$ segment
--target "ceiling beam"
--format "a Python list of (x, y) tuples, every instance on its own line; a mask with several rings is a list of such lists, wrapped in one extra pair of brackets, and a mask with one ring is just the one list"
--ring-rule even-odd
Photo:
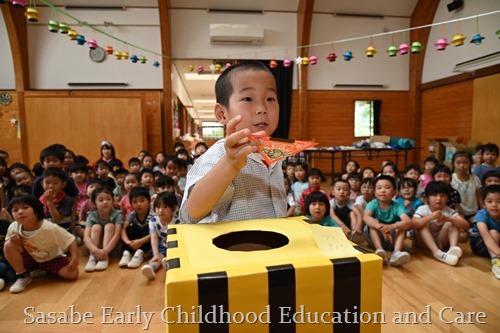
[[(308, 100), (307, 96), (308, 92), (308, 66), (297, 65), (298, 89), (298, 127), (297, 129), (298, 139), (306, 140), (309, 139), (307, 129), (308, 125), (307, 120)], [(297, 45), (302, 46), (309, 45), (313, 11), (314, 7), (314, 0), (300, 0), (297, 9)], [(297, 54), (301, 57), (307, 56), (308, 50), (305, 48), (299, 48)]]
[[(410, 135), (415, 140), (417, 148), (422, 146), (421, 130), (422, 122), (422, 92), (421, 92), (423, 68), (425, 53), (420, 53), (416, 54), (410, 53), (409, 110), (411, 125), (411, 130)], [(430, 0), (419, 0), (412, 14), (410, 24), (411, 27), (416, 27), (432, 23), (440, 1)], [(427, 46), (430, 32), (430, 28), (424, 28), (422, 29), (416, 29), (411, 31), (411, 41), (419, 41), (424, 47)], [(420, 161), (420, 149), (414, 149), (414, 161)]]
[(174, 141), (173, 132), (173, 95), (171, 78), (172, 70), (172, 63), (171, 59), (172, 55), (171, 40), (170, 7), (169, 0), (158, 0), (158, 6), (160, 26), (161, 46), (162, 54), (166, 56), (162, 59), (163, 89), (162, 112), (161, 116), (162, 124), (161, 128), (162, 130), (162, 150), (168, 154), (173, 154), (173, 147)]

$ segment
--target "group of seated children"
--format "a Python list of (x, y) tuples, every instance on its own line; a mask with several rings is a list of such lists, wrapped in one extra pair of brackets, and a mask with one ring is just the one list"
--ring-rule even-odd
[[(495, 166), (498, 155), (498, 148), (496, 144), (489, 143), (479, 147), (483, 161), (475, 163), (470, 152), (460, 151), (455, 153), (450, 167), (439, 163), (433, 156), (425, 160), (423, 173), (418, 165), (408, 165), (401, 179), (396, 165), (390, 161), (385, 161), (378, 176), (372, 168), (361, 169), (357, 161), (348, 161), (344, 174), (332, 182), (331, 192), (327, 193), (321, 189), (321, 182), (325, 180), (320, 169), (309, 168), (307, 163), (287, 163), (285, 169), (285, 181), (287, 192), (288, 216), (305, 215), (311, 223), (318, 223), (325, 226), (341, 227), (346, 236), (355, 243), (366, 241), (385, 262), (393, 266), (400, 266), (410, 260), (410, 255), (404, 248), (406, 238), (412, 238), (414, 247), (427, 247), (436, 259), (449, 265), (456, 265), (462, 253), (459, 243), (469, 241), (474, 254), (491, 258), (492, 270), (496, 278), (500, 279), (500, 167)], [(386, 251), (393, 251), (390, 260)]]
[[(121, 253), (119, 267), (138, 268), (146, 258), (150, 258), (148, 262), (142, 265), (141, 272), (149, 279), (154, 279), (156, 270), (165, 265), (167, 228), (170, 223), (179, 223), (177, 213), (183, 193), (188, 164), (177, 157), (166, 157), (163, 164), (154, 165), (148, 153), (144, 154), (143, 164), (139, 158), (130, 159), (130, 170), (134, 166), (135, 173), (118, 166), (114, 169), (102, 158), (95, 162), (95, 172), (89, 173), (92, 167), (79, 163), (73, 163), (63, 168), (67, 150), (63, 145), (55, 144), (43, 149), (40, 154), (40, 162), (45, 171), (36, 179), (29, 168), (21, 163), (15, 163), (10, 169), (5, 168), (3, 176), (10, 175), (1, 184), (10, 183), (4, 197), (6, 206), (2, 208), (0, 219), (0, 239), (6, 238), (0, 252), (0, 291), (8, 282), (15, 282), (10, 288), (11, 293), (21, 292), (30, 284), (34, 276), (47, 273), (69, 279), (75, 279), (79, 276), (77, 246), (83, 244), (89, 253), (89, 259), (85, 267), (86, 272), (101, 271), (107, 269), (110, 255)], [(106, 142), (101, 148), (103, 152), (109, 148), (110, 143)], [(202, 153), (207, 149), (198, 149)], [(139, 167), (133, 165), (138, 161)]]

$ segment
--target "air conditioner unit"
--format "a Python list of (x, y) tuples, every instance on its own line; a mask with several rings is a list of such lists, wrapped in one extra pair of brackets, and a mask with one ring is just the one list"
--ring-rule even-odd
[(264, 28), (253, 25), (243, 24), (210, 24), (210, 40), (211, 44), (229, 44), (252, 45), (258, 45), (262, 44), (264, 37)]

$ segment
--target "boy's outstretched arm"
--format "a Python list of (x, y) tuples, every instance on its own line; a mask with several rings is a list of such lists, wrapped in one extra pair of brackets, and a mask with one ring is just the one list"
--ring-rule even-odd
[[(215, 165), (211, 170), (196, 183), (189, 194), (186, 204), (187, 211), (191, 218), (198, 219), (205, 217), (215, 206), (222, 196), (227, 188), (242, 168), (246, 166), (247, 155), (257, 151), (257, 147), (262, 143), (258, 140), (249, 140), (248, 137), (251, 133), (249, 129), (236, 130), (237, 125), (242, 121), (241, 115), (239, 115), (228, 121), (226, 128), (227, 134), (224, 145), (226, 153)], [(265, 132), (259, 132), (253, 134), (261, 135), (265, 135)]]

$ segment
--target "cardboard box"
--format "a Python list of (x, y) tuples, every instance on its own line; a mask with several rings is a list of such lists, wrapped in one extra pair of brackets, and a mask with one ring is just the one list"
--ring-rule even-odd
[[(384, 316), (381, 311), (382, 267), (381, 258), (349, 242), (340, 228), (311, 225), (297, 218), (290, 218), (189, 225), (173, 225), (168, 228), (167, 246), (166, 305), (163, 318), (167, 323), (167, 332), (173, 333), (210, 332), (250, 332), (254, 333), (283, 332), (359, 332), (380, 333)], [(316, 312), (319, 322), (312, 322)]]
[(443, 142), (447, 142), (447, 139), (441, 138), (428, 138), (427, 140), (429, 144), (428, 150), (429, 152), (429, 156), (433, 156), (440, 161), (444, 161), (445, 155), (445, 149), (444, 145), (442, 145)]
[(370, 137), (370, 142), (376, 142), (387, 143), (385, 144), (390, 143), (390, 136), (382, 135), (375, 135)]

